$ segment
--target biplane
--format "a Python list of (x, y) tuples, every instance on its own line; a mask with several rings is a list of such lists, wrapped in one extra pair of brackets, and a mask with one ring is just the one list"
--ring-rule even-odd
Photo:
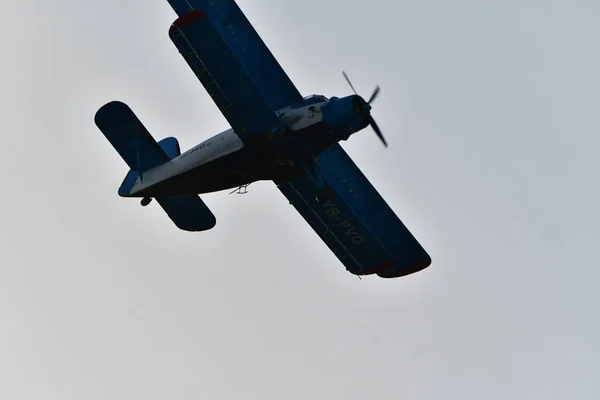
[(384, 278), (401, 277), (421, 270), (431, 265), (431, 258), (338, 143), (370, 126), (386, 147), (386, 141), (371, 114), (372, 103), (380, 91), (377, 86), (368, 101), (356, 93), (348, 77), (344, 75), (354, 93), (348, 96), (328, 98), (322, 95), (302, 96), (262, 40), (234, 0), (168, 0), (178, 17), (169, 28), (170, 39), (212, 99), (231, 127), (181, 154), (177, 138), (168, 137), (157, 142), (127, 105), (115, 100), (98, 109), (94, 122), (130, 168), (118, 190), (119, 196), (141, 198), (141, 206), (147, 206), (154, 198), (178, 228), (188, 231), (204, 231), (215, 227), (216, 218), (198, 194), (245, 187), (250, 183), (262, 180), (271, 180), (351, 274), (360, 275), (376, 274)]

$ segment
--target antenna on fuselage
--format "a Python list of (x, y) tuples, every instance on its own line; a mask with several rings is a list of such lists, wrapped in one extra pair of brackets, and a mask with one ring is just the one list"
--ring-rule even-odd
[(247, 188), (249, 185), (250, 184), (245, 184), (240, 186), (228, 194), (247, 194), (248, 192)]

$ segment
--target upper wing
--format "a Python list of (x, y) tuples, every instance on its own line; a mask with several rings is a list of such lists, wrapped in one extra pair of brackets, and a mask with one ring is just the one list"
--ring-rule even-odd
[(218, 31), (206, 14), (200, 11), (190, 11), (177, 19), (170, 28), (169, 35), (175, 45), (201, 82), (236, 133), (241, 137), (272, 129), (278, 122), (277, 116), (265, 101), (261, 94)]
[(305, 175), (291, 181), (278, 183), (278, 187), (288, 199), (346, 267), (351, 272), (359, 275), (377, 273), (380, 277), (389, 278), (402, 276), (422, 270), (431, 264), (431, 258), (383, 199), (338, 143), (319, 157), (319, 167), (323, 176), (326, 197), (322, 198), (318, 189), (309, 177)]
[(192, 10), (197, 10), (206, 13), (224, 39), (230, 49), (246, 71), (249, 77), (255, 84), (265, 100), (272, 110), (278, 110), (303, 99), (301, 95), (238, 6), (234, 0), (169, 0), (170, 5), (180, 17)]

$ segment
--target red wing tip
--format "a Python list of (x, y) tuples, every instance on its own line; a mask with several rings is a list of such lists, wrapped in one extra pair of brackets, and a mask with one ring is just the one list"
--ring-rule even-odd
[(380, 264), (370, 269), (363, 271), (357, 275), (371, 275), (380, 272), (384, 271), (392, 267), (394, 263), (394, 260), (390, 260), (382, 264)]
[(419, 263), (416, 263), (406, 268), (397, 271), (393, 268), (379, 272), (378, 271), (377, 275), (382, 278), (396, 278), (404, 276), (418, 272), (430, 266), (431, 264), (431, 258)]
[(180, 29), (184, 27), (192, 24), (209, 16), (204, 12), (197, 10), (192, 10), (187, 13), (182, 15), (174, 21), (172, 25)]

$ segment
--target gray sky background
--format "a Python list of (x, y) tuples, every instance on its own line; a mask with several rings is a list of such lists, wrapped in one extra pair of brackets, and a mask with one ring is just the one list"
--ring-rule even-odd
[(600, 5), (597, 1), (444, 1), (239, 0), (240, 6), (303, 94), (348, 95), (350, 91), (340, 73), (344, 68), (365, 97), (378, 82), (383, 90), (372, 111), (391, 144), (386, 151), (369, 129), (354, 136), (343, 146), (433, 257), (431, 268), (403, 279), (356, 278), (345, 270), (271, 182), (254, 183), (245, 197), (218, 193), (203, 197), (218, 218), (215, 230), (193, 234), (179, 231), (156, 204), (142, 209), (138, 201), (118, 198), (116, 191), (128, 168), (93, 124), (95, 110), (113, 98), (128, 102), (155, 137), (177, 136), (185, 150), (228, 126), (168, 38), (167, 31), (176, 15), (163, 0), (37, 1), (3, 3), (0, 9), (2, 144), (0, 154), (3, 194), (0, 200), (0, 398), (7, 399), (415, 399), (598, 399), (600, 358), (598, 311), (600, 274), (597, 249), (600, 237), (598, 170), (600, 89), (598, 48)]

